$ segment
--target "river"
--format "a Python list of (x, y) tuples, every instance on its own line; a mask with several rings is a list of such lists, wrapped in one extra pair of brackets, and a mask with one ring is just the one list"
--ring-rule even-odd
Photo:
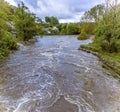
[(28, 46), (23, 46), (25, 45), (20, 44), (20, 49), (14, 53), (9, 56), (9, 58), (0, 64), (0, 112), (120, 112), (120, 82), (112, 77), (107, 75), (111, 73), (102, 68), (101, 63), (97, 57), (89, 53), (79, 50), (78, 49), (81, 44), (86, 44), (92, 41), (91, 39), (86, 40), (82, 41), (78, 41), (75, 36), (46, 36), (42, 38), (38, 37), (36, 42)]

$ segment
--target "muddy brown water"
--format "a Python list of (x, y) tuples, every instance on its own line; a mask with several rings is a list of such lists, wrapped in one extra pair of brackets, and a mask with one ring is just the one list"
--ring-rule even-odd
[(43, 38), (38, 37), (36, 42), (28, 46), (23, 46), (25, 45), (20, 44), (20, 49), (9, 57), (5, 62), (1, 62), (0, 67), (0, 112), (120, 112), (120, 82), (112, 77), (108, 76), (108, 71), (107, 71), (101, 67), (101, 64), (96, 56), (86, 52), (78, 50), (79, 46), (82, 44), (86, 44), (92, 41), (91, 39), (83, 41), (78, 41), (75, 36), (47, 36)]

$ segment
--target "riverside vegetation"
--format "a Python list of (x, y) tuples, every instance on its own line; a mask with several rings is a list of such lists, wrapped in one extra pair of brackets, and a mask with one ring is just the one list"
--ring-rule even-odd
[(59, 35), (57, 34), (64, 35), (79, 34), (80, 32), (79, 23), (78, 23), (60, 24), (57, 18), (52, 16), (50, 17), (46, 16), (44, 21), (40, 18), (35, 15), (36, 14), (29, 12), (31, 11), (27, 8), (23, 2), (22, 2), (16, 7), (9, 4), (4, 0), (0, 0), (0, 59), (3, 58), (4, 58), (11, 52), (18, 49), (18, 47), (17, 42), (21, 41), (23, 42), (27, 41), (37, 35)]
[[(95, 34), (93, 41), (93, 42), (87, 45), (82, 45), (80, 48), (80, 49), (85, 50), (92, 53), (96, 54), (100, 59), (103, 63), (103, 66), (116, 72), (119, 74), (117, 77), (119, 77), (120, 74), (120, 6), (117, 2), (117, 1), (112, 2), (110, 1), (108, 2), (107, 0), (106, 4), (101, 6), (99, 5), (93, 8), (89, 11), (84, 14), (84, 20), (91, 20), (92, 17), (92, 19), (96, 25), (94, 32)], [(92, 13), (94, 12), (99, 12), (97, 13)], [(86, 36), (85, 37), (86, 39)]]
[(4, 0), (0, 0), (0, 58), (3, 58), (7, 56), (10, 52), (18, 49), (17, 41), (20, 40), (24, 41), (29, 39), (31, 38), (38, 33), (39, 33), (38, 31), (39, 27), (37, 27), (38, 25), (39, 24), (35, 22), (35, 18), (36, 19), (34, 14), (30, 13), (29, 9), (24, 5), (24, 3), (19, 4), (18, 7), (15, 7), (10, 5), (6, 2)]

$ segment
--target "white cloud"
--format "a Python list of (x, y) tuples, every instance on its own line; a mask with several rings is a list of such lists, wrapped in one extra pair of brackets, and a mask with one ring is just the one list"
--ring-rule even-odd
[(72, 18), (60, 19), (59, 18), (60, 23), (72, 23), (77, 22), (75, 23), (80, 22), (80, 18), (84, 12), (79, 13), (75, 14)]
[(63, 1), (59, 0), (52, 0), (52, 3), (51, 0), (47, 0), (41, 1), (43, 0), (38, 0), (37, 5), (38, 5), (37, 12), (40, 16), (46, 16), (44, 15), (53, 16), (51, 15), (59, 17), (71, 16), (71, 13), (69, 9), (69, 6), (63, 3)]
[[(37, 4), (33, 11), (36, 13), (37, 13), (38, 16), (44, 18), (42, 17), (49, 16), (54, 16), (59, 18), (60, 22), (78, 22), (80, 21), (80, 17), (83, 12), (88, 10), (93, 7), (93, 6), (98, 4), (99, 3), (103, 1), (101, 0), (96, 0), (98, 1), (92, 0), (91, 1), (87, 0), (81, 1), (81, 0), (34, 0), (34, 2), (36, 1), (36, 5)], [(28, 3), (31, 4), (32, 7), (32, 2), (33, 0), (31, 0), (31, 2)]]
[(85, 11), (89, 10), (91, 8), (99, 3), (100, 3), (104, 0), (95, 0), (97, 1), (93, 0), (5, 0), (7, 1), (13, 5), (17, 5), (15, 4), (19, 1), (23, 1), (28, 8), (39, 17), (42, 18), (44, 18), (46, 16), (53, 16), (57, 17), (60, 21), (61, 22), (79, 22), (81, 14)]
[(7, 2), (11, 4), (12, 5), (17, 6), (17, 3), (13, 0), (4, 0)]

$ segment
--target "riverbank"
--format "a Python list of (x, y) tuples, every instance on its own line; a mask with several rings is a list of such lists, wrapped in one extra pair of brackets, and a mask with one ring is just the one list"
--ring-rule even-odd
[[(36, 43), (29, 46), (25, 46), (20, 43), (20, 50), (19, 50), (13, 54), (7, 59), (0, 63), (0, 86), (1, 90), (0, 95), (0, 112), (5, 112), (9, 111), (13, 112), (32, 112), (35, 110), (39, 110), (42, 112), (48, 112), (46, 111), (53, 112), (77, 112), (78, 110), (84, 112), (90, 111), (91, 112), (102, 112), (100, 111), (109, 112), (119, 112), (120, 108), (120, 85), (119, 81), (114, 78), (107, 76), (108, 72), (104, 69), (102, 69), (101, 65), (98, 60), (98, 58), (88, 53), (82, 51), (78, 51), (77, 48), (82, 44), (87, 44), (93, 41), (90, 39), (83, 41), (78, 41), (75, 36), (48, 36), (44, 38), (38, 38)], [(114, 102), (114, 107), (113, 105)]]
[(120, 53), (107, 53), (99, 51), (99, 48), (97, 48), (93, 45), (91, 44), (87, 44), (89, 45), (81, 45), (79, 49), (80, 50), (87, 51), (85, 52), (92, 53), (94, 55), (96, 55), (102, 63), (102, 66), (108, 70), (112, 72), (113, 76), (113, 77), (118, 78), (120, 78)]

